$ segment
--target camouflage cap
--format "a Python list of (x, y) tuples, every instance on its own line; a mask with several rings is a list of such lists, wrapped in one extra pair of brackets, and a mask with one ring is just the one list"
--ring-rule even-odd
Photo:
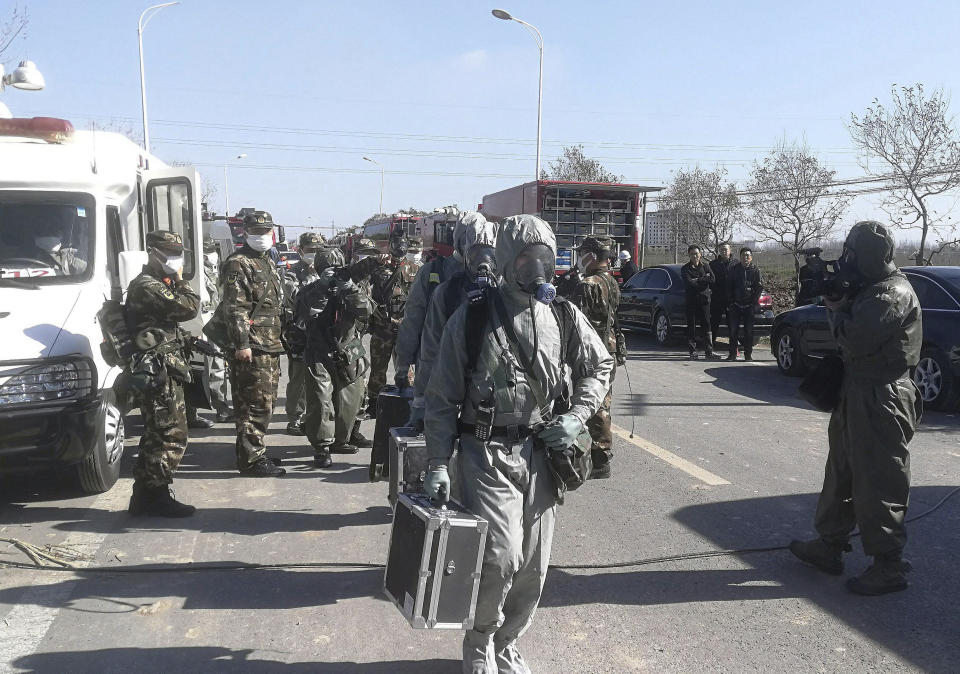
[(589, 236), (584, 238), (580, 245), (576, 248), (580, 252), (588, 252), (596, 254), (599, 257), (607, 257), (612, 254), (616, 247), (614, 240), (607, 236)]
[(408, 238), (408, 252), (417, 252), (422, 251), (423, 246), (423, 242), (422, 237), (414, 236)]
[(353, 249), (355, 254), (377, 254), (379, 250), (374, 242), (370, 239), (366, 237), (362, 237), (356, 241)]
[(217, 252), (217, 243), (211, 236), (207, 235), (203, 237), (203, 253), (210, 253)]
[(314, 261), (314, 267), (319, 272), (329, 267), (341, 267), (345, 265), (345, 259), (342, 252), (339, 248), (332, 247), (328, 248), (323, 248), (317, 252)]
[(315, 250), (321, 248), (323, 245), (322, 237), (315, 233), (309, 232), (301, 234), (298, 240), (298, 245), (301, 250)]
[(244, 216), (243, 225), (244, 229), (249, 230), (260, 230), (267, 231), (273, 228), (274, 224), (270, 213), (265, 211), (255, 211)]
[(171, 255), (175, 255), (183, 252), (184, 248), (182, 239), (179, 233), (163, 230), (156, 230), (146, 234), (146, 246), (154, 248), (165, 254)]

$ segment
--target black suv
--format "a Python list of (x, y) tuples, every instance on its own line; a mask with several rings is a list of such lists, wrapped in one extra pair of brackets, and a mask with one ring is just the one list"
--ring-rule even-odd
[[(923, 341), (920, 361), (915, 371), (914, 378), (926, 405), (933, 409), (947, 410), (955, 407), (960, 397), (960, 266), (926, 266), (901, 268), (917, 293), (922, 310)], [(828, 325), (826, 308), (818, 304), (799, 307), (778, 314), (773, 322), (771, 348), (781, 372), (790, 376), (801, 376), (812, 360), (839, 352)]]

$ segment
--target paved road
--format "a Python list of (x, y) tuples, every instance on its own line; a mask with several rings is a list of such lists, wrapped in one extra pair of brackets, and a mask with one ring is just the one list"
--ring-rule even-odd
[[(738, 554), (615, 568), (551, 570), (540, 612), (520, 646), (535, 672), (955, 671), (960, 657), (960, 576), (955, 571), (960, 545), (960, 495), (910, 528), (909, 556), (916, 567), (909, 592), (871, 600), (848, 595), (841, 579), (823, 576), (794, 562), (788, 552)], [(0, 671), (75, 672), (458, 672), (459, 632), (413, 632), (380, 593), (381, 572), (368, 567), (141, 574), (0, 570)], [(570, 497), (561, 511), (553, 558), (555, 566), (643, 560), (693, 552), (775, 546), (811, 533), (811, 518), (826, 453), (826, 418), (795, 399), (796, 381), (781, 377), (767, 353), (756, 363), (689, 362), (681, 353), (655, 348), (647, 336), (630, 335), (632, 394), (622, 371), (616, 383), (615, 415), (622, 430), (616, 440), (615, 477), (592, 483)], [(42, 544), (67, 544), (91, 556), (90, 564), (132, 569), (140, 566), (252, 562), (382, 563), (390, 530), (385, 484), (368, 484), (364, 454), (326, 471), (313, 470), (303, 439), (283, 435), (284, 418), (279, 414), (270, 437), (272, 453), (285, 459), (289, 472), (284, 480), (243, 479), (234, 474), (232, 438), (224, 425), (193, 438), (176, 483), (177, 494), (202, 509), (195, 517), (179, 522), (133, 520), (124, 513), (130, 489), (130, 456), (119, 485), (100, 497), (78, 496), (66, 479), (22, 480), (0, 483), (0, 535)], [(929, 413), (913, 445), (912, 516), (930, 508), (960, 481), (960, 416)], [(847, 559), (854, 572), (868, 563), (858, 550)], [(0, 560), (25, 558), (0, 544)], [(635, 409), (635, 438), (628, 438)]]

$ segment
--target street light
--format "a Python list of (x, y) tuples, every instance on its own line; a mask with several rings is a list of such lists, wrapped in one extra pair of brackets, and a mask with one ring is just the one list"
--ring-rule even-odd
[(138, 21), (138, 37), (142, 111), (144, 142), (144, 148), (146, 152), (150, 151), (147, 112), (146, 93), (145, 86), (145, 76), (143, 54), (143, 42), (142, 40), (143, 32), (150, 20), (162, 9), (171, 6), (179, 4), (179, 2), (169, 2), (149, 7), (142, 12)]
[(542, 102), (543, 62), (543, 40), (539, 30), (531, 24), (512, 16), (509, 12), (501, 9), (494, 9), (492, 12), (493, 16), (501, 20), (514, 21), (526, 27), (536, 41), (539, 49), (539, 79), (538, 102), (537, 138), (536, 161), (536, 171), (535, 180), (540, 180), (541, 154), (541, 136)]
[(364, 155), (363, 159), (376, 165), (380, 167), (380, 202), (378, 214), (383, 214), (383, 199), (384, 169), (382, 165), (378, 162), (365, 156)]
[[(225, 214), (228, 219), (230, 217), (229, 208), (228, 183), (227, 172), (228, 164), (224, 163), (223, 167), (224, 175), (225, 208)], [(235, 156), (234, 161), (238, 159), (242, 159), (247, 157), (247, 153), (241, 153)]]
[[(32, 61), (26, 60), (20, 62), (18, 67), (11, 73), (5, 74), (4, 66), (0, 62), (0, 93), (7, 85), (19, 89), (32, 91), (44, 89), (45, 81), (43, 76)], [(4, 104), (0, 102), (0, 119), (12, 118), (12, 113)]]

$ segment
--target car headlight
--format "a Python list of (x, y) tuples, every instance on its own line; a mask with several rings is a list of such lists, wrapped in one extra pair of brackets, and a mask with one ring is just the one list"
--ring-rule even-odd
[(0, 404), (34, 403), (67, 399), (81, 399), (93, 391), (93, 369), (87, 360), (76, 360), (30, 367), (19, 374), (12, 377), (0, 385)]

